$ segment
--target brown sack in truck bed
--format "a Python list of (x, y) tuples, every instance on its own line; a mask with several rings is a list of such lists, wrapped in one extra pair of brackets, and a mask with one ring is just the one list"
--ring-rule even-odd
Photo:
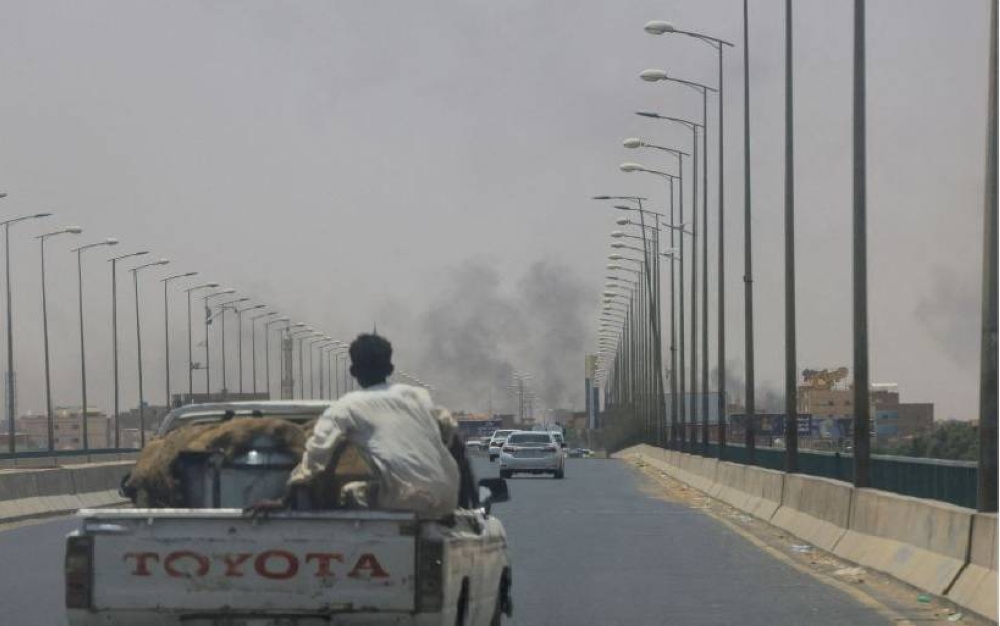
[(239, 418), (215, 424), (200, 424), (181, 427), (162, 438), (151, 441), (142, 451), (125, 486), (125, 491), (136, 506), (153, 508), (178, 507), (183, 505), (183, 493), (173, 469), (181, 452), (220, 452), (228, 461), (248, 451), (254, 439), (258, 437), (269, 437), (276, 447), (300, 458), (304, 450), (305, 442), (315, 422), (300, 426), (286, 420), (265, 418)]

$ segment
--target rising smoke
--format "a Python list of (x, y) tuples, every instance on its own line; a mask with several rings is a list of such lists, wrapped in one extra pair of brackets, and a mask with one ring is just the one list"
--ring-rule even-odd
[(497, 267), (474, 259), (451, 269), (445, 286), (418, 318), (419, 338), (416, 363), (421, 371), (440, 388), (447, 391), (447, 402), (455, 409), (485, 410), (491, 399), (495, 411), (512, 411), (516, 404), (510, 388), (514, 372), (526, 372), (532, 375), (530, 386), (541, 400), (540, 404), (550, 408), (580, 408), (583, 404), (583, 359), (586, 338), (585, 323), (589, 293), (572, 270), (556, 263), (539, 261), (530, 266), (521, 278), (510, 285), (505, 284)]
[[(766, 382), (762, 383), (756, 376), (755, 392), (755, 413), (783, 413), (785, 409), (785, 396), (784, 391)], [(726, 362), (726, 390), (729, 404), (735, 404), (744, 407), (746, 394), (743, 362), (736, 360)], [(712, 368), (710, 373), (709, 384), (710, 389), (716, 389), (718, 378), (718, 368)]]
[(953, 363), (964, 368), (971, 369), (976, 365), (979, 346), (980, 299), (974, 282), (963, 278), (953, 271), (937, 268), (930, 276), (930, 289), (921, 296), (914, 310), (915, 317)]

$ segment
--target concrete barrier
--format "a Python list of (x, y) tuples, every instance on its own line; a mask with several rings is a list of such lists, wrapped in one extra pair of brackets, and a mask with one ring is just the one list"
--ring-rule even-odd
[(0, 470), (0, 523), (70, 513), (80, 508), (91, 508), (115, 505), (126, 502), (117, 492), (122, 477), (133, 466), (133, 462), (126, 461), (31, 470)]
[(946, 594), (949, 599), (962, 606), (994, 621), (998, 621), (998, 527), (996, 514), (977, 513), (973, 515), (969, 562), (959, 575), (953, 586)]
[(838, 556), (889, 574), (914, 586), (942, 596), (955, 580), (966, 562), (972, 527), (973, 510), (936, 501), (911, 497), (870, 489), (854, 489), (850, 520), (847, 532), (832, 551)]
[(718, 462), (716, 470), (716, 479), (708, 491), (709, 495), (745, 512), (746, 508), (747, 495), (744, 488), (745, 465), (728, 462)]
[(785, 474), (783, 472), (750, 466), (744, 466), (744, 480), (743, 484), (746, 494), (745, 511), (751, 515), (769, 522), (781, 504), (784, 487)]
[(770, 521), (774, 525), (826, 551), (832, 551), (846, 531), (848, 525), (853, 487), (847, 483), (828, 479), (797, 474), (784, 475), (784, 483), (780, 507), (775, 511)]

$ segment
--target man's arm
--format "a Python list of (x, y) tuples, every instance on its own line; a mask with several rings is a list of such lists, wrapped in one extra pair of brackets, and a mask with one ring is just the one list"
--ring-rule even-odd
[(314, 477), (325, 470), (331, 459), (335, 449), (351, 430), (351, 421), (350, 412), (338, 401), (330, 406), (317, 421), (312, 433), (306, 442), (302, 459), (297, 467), (293, 471), (288, 483), (289, 488), (307, 483)]

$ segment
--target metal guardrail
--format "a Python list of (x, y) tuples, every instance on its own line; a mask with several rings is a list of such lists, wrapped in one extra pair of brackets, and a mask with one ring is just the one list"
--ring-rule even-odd
[[(973, 462), (881, 455), (871, 455), (871, 486), (876, 489), (904, 495), (937, 500), (969, 508), (976, 508), (977, 488), (977, 464)], [(799, 450), (799, 469), (802, 474), (853, 482), (853, 459), (850, 453)], [(755, 449), (756, 466), (780, 471), (784, 470), (785, 450), (780, 448), (765, 448), (759, 447)], [(746, 464), (747, 457), (744, 445), (728, 443), (723, 461)], [(718, 458), (718, 445), (710, 442), (708, 456)], [(698, 455), (701, 447), (699, 443), (688, 451)]]
[(40, 458), (47, 458), (92, 456), (139, 453), (139, 448), (108, 448), (96, 449), (92, 448), (88, 450), (35, 450), (15, 452), (14, 454), (7, 452), (0, 452), (0, 460)]
[(68, 465), (105, 462), (134, 459), (140, 450), (133, 448), (107, 448), (109, 449), (72, 450), (60, 450), (56, 451), (40, 450), (23, 451), (12, 454), (6, 452), (0, 454), (0, 469), (35, 468), (56, 467), (62, 465)]

